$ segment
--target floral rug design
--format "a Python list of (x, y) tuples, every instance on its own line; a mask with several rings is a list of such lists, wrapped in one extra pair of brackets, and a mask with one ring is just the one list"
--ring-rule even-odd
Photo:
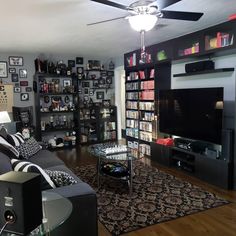
[(226, 204), (229, 202), (216, 196), (216, 195), (206, 191), (185, 181), (179, 179), (171, 175), (152, 167), (145, 165), (140, 161), (134, 161), (134, 169), (135, 175), (133, 181), (133, 192), (132, 196), (129, 196), (128, 183), (106, 177), (102, 178), (102, 183), (100, 189), (97, 189), (96, 172), (96, 166), (92, 165), (89, 165), (78, 167), (73, 171), (83, 180), (92, 186), (97, 191), (98, 205), (98, 216), (100, 221), (108, 230), (113, 235), (118, 235), (139, 229), (148, 226), (162, 222), (172, 220), (181, 217)]

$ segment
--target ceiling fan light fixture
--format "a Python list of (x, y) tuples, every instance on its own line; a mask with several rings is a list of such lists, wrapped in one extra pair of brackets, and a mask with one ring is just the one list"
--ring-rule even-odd
[(144, 31), (148, 31), (152, 29), (155, 25), (158, 19), (156, 15), (144, 14), (140, 14), (136, 15), (128, 17), (129, 22), (131, 26), (134, 30), (139, 32)]

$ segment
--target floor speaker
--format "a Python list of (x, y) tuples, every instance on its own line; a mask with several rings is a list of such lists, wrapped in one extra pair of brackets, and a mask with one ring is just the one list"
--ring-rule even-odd
[(8, 221), (9, 223), (6, 227), (4, 231), (21, 235), (26, 235), (29, 233), (42, 223), (42, 204), (41, 183), (41, 179), (40, 175), (32, 173), (18, 172), (10, 171), (0, 176), (0, 228)]
[(223, 129), (222, 132), (222, 157), (229, 162), (233, 162), (233, 144), (234, 146), (233, 141), (234, 139), (233, 134), (233, 130), (229, 129)]

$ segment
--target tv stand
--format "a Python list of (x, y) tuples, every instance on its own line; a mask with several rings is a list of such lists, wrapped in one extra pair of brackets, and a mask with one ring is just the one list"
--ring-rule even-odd
[(151, 160), (163, 165), (183, 171), (188, 174), (190, 174), (200, 179), (209, 183), (225, 189), (231, 189), (232, 187), (233, 174), (232, 173), (233, 163), (228, 160), (218, 159), (206, 155), (201, 153), (193, 152), (192, 150), (188, 150), (174, 146), (172, 147), (159, 144), (155, 143), (151, 143)]

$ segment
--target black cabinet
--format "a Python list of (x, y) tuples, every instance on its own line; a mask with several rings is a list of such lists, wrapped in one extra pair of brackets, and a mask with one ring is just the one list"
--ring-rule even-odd
[(151, 160), (163, 165), (171, 167), (183, 171), (211, 184), (227, 189), (232, 189), (233, 164), (230, 162), (225, 160), (212, 158), (206, 155), (204, 155), (187, 150), (181, 148), (175, 147), (171, 147), (162, 145), (155, 143), (151, 143)]

